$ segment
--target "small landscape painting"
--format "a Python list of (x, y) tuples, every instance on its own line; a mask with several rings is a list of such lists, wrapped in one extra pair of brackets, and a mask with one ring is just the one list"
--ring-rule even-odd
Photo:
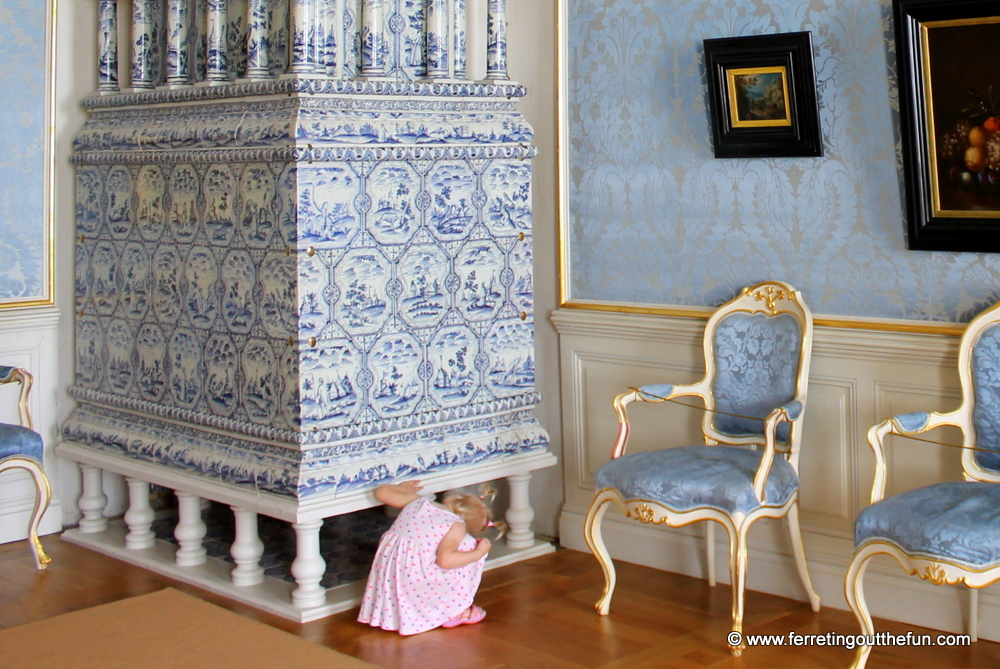
[(733, 127), (767, 127), (792, 125), (788, 107), (788, 89), (786, 67), (773, 67), (743, 68), (726, 70), (729, 81), (731, 123)]

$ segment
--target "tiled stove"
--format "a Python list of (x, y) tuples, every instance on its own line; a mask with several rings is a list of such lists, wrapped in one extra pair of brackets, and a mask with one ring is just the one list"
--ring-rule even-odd
[[(510, 481), (509, 539), (494, 565), (551, 550), (532, 536), (529, 472), (556, 462), (531, 409), (539, 401), (534, 386), (530, 177), (533, 133), (514, 105), (525, 89), (506, 80), (504, 1), (486, 0), (487, 82), (465, 82), (466, 0), (135, 0), (130, 3), (101, 0), (99, 92), (83, 102), (91, 117), (76, 139), (77, 193), (76, 408), (56, 452), (83, 465), (82, 523), (66, 538), (302, 621), (353, 606), (356, 586), (329, 593), (318, 585), (325, 567), (316, 539), (323, 518), (377, 505), (371, 491), (380, 483), (419, 477), (432, 492), (505, 477)], [(259, 568), (258, 512), (293, 523), (297, 538), (293, 586), (269, 581)], [(204, 557), (203, 500), (232, 505), (236, 530), (232, 565)], [(178, 491), (177, 549), (152, 537), (149, 483)], [(122, 522), (106, 520), (101, 482), (104, 469), (127, 476), (131, 505)], [(118, 90), (118, 35), (132, 43), (129, 89)], [(131, 31), (118, 27), (118, 14), (130, 17)]]

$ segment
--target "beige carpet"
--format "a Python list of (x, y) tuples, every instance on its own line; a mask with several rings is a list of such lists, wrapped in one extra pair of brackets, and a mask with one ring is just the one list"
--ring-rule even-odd
[(164, 590), (7, 629), (0, 631), (0, 669), (281, 669), (295, 667), (314, 669), (372, 669), (372, 665), (307, 641), (169, 588)]

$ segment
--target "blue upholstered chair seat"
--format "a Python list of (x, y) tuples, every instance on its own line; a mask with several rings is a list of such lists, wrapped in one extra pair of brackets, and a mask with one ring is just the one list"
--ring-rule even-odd
[(0, 460), (13, 456), (28, 456), (41, 463), (43, 454), (43, 444), (41, 436), (37, 433), (27, 428), (20, 426), (0, 423)]
[(855, 526), (855, 540), (857, 547), (870, 540), (882, 540), (893, 544), (910, 556), (946, 560), (973, 571), (978, 571), (1000, 566), (1000, 484), (984, 482), (949, 482), (924, 487), (893, 496), (867, 508), (858, 516)]
[[(725, 446), (689, 446), (626, 455), (606, 463), (595, 474), (597, 489), (616, 488), (626, 500), (641, 499), (657, 502), (675, 511), (688, 511), (696, 508), (711, 507), (730, 513), (741, 512), (746, 514), (762, 506), (756, 499), (753, 490), (753, 478), (759, 466), (762, 454), (757, 451)], [(799, 479), (791, 464), (781, 456), (774, 459), (765, 490), (766, 506), (782, 506), (799, 487)]]

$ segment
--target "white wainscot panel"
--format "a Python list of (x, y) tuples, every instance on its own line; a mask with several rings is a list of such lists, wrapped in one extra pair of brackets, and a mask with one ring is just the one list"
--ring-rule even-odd
[(854, 409), (857, 392), (855, 379), (820, 377), (813, 375), (810, 379), (803, 427), (804, 435), (800, 459), (800, 505), (803, 529), (851, 540), (856, 509), (854, 490), (855, 484), (854, 474), (856, 449)]

